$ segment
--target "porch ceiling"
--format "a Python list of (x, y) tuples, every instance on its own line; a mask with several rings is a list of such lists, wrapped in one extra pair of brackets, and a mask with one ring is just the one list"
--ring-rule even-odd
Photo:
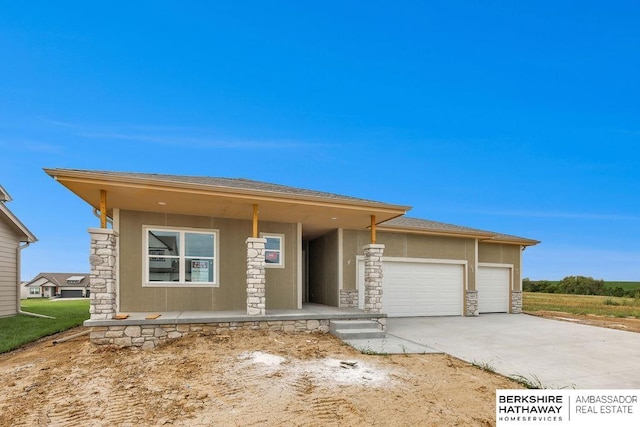
[(323, 193), (295, 194), (247, 188), (233, 188), (189, 182), (168, 181), (137, 174), (133, 176), (97, 172), (59, 169), (44, 169), (48, 174), (94, 208), (100, 209), (100, 190), (107, 190), (107, 212), (111, 217), (114, 207), (118, 209), (253, 220), (253, 203), (258, 205), (259, 221), (302, 223), (305, 237), (311, 239), (336, 228), (363, 229), (370, 226), (371, 215), (375, 215), (376, 222), (380, 223), (404, 214), (410, 207), (344, 197), (327, 197)]

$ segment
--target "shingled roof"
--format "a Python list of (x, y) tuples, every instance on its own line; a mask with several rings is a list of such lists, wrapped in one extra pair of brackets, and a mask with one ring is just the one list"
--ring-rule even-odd
[(11, 201), (12, 199), (6, 190), (0, 185), (0, 221), (6, 222), (18, 234), (20, 242), (25, 242), (32, 243), (37, 241), (37, 239), (33, 233), (18, 219), (6, 205), (6, 203)]
[(519, 243), (525, 245), (534, 245), (540, 242), (538, 241), (521, 237), (473, 228), (429, 220), (403, 216), (383, 222), (378, 226), (381, 230), (388, 229), (392, 230), (395, 229), (405, 231), (413, 231), (428, 234), (444, 234), (467, 235), (470, 237), (478, 238), (483, 241), (493, 241), (500, 242)]
[[(44, 272), (39, 274), (30, 281), (24, 285), (26, 287), (40, 279), (45, 279), (49, 282), (60, 287), (76, 287), (83, 286), (88, 287), (90, 274), (88, 273), (56, 273)], [(82, 278), (78, 283), (70, 284), (66, 281), (71, 278)]]
[(321, 198), (351, 202), (383, 204), (383, 202), (332, 193), (301, 188), (242, 178), (213, 177), (199, 176), (145, 173), (89, 170), (71, 169), (66, 169), (65, 171), (74, 171), (82, 173), (94, 173), (99, 175), (112, 177), (116, 179), (122, 178), (126, 178), (161, 183), (189, 184), (234, 190), (238, 190), (257, 191), (263, 193), (271, 193), (275, 195), (311, 197), (314, 198)]

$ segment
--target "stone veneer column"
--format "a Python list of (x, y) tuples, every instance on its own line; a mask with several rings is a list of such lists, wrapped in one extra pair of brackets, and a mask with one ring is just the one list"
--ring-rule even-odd
[(116, 281), (117, 241), (118, 235), (113, 229), (92, 228), (88, 230), (91, 238), (89, 263), (91, 268), (90, 277), (90, 320), (105, 320), (112, 319), (116, 312), (116, 300), (117, 296)]
[(265, 251), (266, 239), (262, 238), (249, 238), (246, 240), (247, 248), (247, 315), (266, 315), (266, 286), (265, 263)]
[(382, 296), (383, 264), (382, 259), (384, 251), (385, 245), (381, 244), (370, 244), (363, 247), (364, 251), (365, 275), (364, 279), (365, 283), (365, 291), (364, 298), (365, 312), (372, 313), (381, 313), (382, 309)]
[(522, 291), (517, 291), (513, 290), (511, 294), (511, 313), (516, 314), (518, 314), (522, 312)]
[(478, 290), (467, 290), (465, 298), (466, 306), (466, 317), (472, 317), (479, 316), (478, 305)]

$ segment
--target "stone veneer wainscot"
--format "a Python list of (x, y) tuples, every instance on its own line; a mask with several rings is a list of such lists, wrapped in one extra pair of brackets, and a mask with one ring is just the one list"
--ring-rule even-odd
[[(290, 332), (329, 333), (330, 319), (301, 319), (299, 320), (277, 320), (243, 321), (194, 323), (155, 324), (148, 322), (140, 322), (136, 324), (129, 324), (124, 320), (122, 325), (114, 324), (112, 320), (108, 326), (91, 326), (90, 341), (94, 344), (100, 346), (130, 347), (146, 350), (151, 350), (171, 340), (177, 339), (190, 335), (219, 335), (238, 330), (264, 330)], [(386, 318), (370, 318), (378, 322), (380, 329), (384, 329)], [(352, 319), (340, 319), (344, 320), (354, 320)]]

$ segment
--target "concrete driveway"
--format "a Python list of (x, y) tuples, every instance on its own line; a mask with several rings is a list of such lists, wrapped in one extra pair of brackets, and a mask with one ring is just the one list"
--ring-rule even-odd
[(490, 366), (497, 372), (506, 376), (521, 375), (548, 388), (604, 389), (640, 389), (640, 334), (536, 317), (524, 314), (484, 314), (476, 318), (458, 317), (387, 318), (387, 334), (418, 344), (432, 348), (469, 362)]

